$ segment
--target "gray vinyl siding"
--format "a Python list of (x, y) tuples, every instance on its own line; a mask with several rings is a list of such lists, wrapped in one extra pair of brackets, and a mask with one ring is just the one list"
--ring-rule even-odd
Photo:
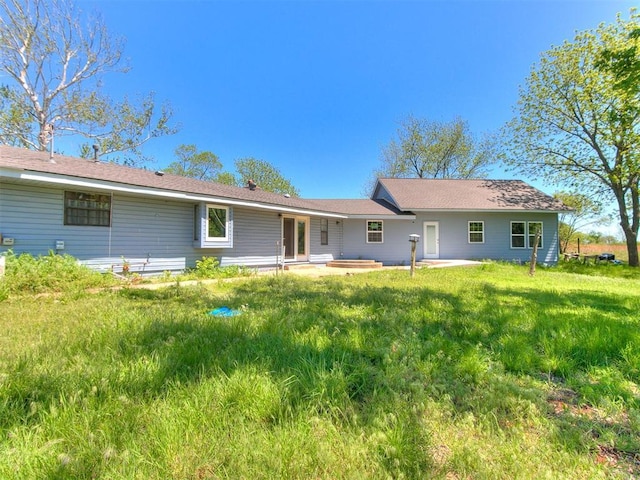
[(344, 244), (343, 259), (372, 259), (390, 265), (408, 264), (410, 260), (410, 251), (409, 234), (416, 233), (421, 235), (420, 228), (417, 223), (410, 220), (383, 220), (383, 243), (367, 243), (366, 221), (371, 220), (379, 220), (372, 216), (368, 219), (347, 219), (344, 224)]
[(113, 193), (112, 198), (112, 219), (110, 227), (64, 225), (64, 189), (38, 186), (20, 186), (3, 182), (0, 191), (0, 232), (5, 237), (15, 238), (13, 247), (0, 246), (0, 252), (11, 248), (16, 254), (27, 253), (34, 255), (44, 255), (55, 249), (56, 241), (64, 241), (64, 249), (58, 253), (68, 254), (97, 269), (120, 271), (124, 259), (132, 265), (131, 271), (147, 272), (168, 270), (177, 271), (193, 264), (196, 257), (193, 251), (193, 203), (167, 201), (145, 197), (135, 197)]
[[(275, 212), (270, 212), (234, 207), (234, 244), (232, 249), (206, 250), (205, 254), (219, 256), (222, 265), (272, 266), (276, 264), (276, 257), (282, 244), (282, 218)], [(320, 245), (320, 217), (311, 217), (309, 224), (309, 261), (313, 263), (325, 263), (338, 257), (341, 250), (342, 240), (342, 225), (341, 220), (329, 219), (329, 240), (328, 245)], [(278, 261), (282, 261), (281, 256)]]
[(225, 249), (204, 249), (198, 250), (204, 255), (218, 256), (222, 265), (272, 266), (276, 264), (276, 255), (279, 249), (275, 242), (281, 242), (281, 219), (277, 212), (263, 211), (239, 207), (234, 207), (234, 241), (233, 248)]
[[(112, 219), (110, 227), (64, 226), (64, 191), (76, 189), (2, 182), (0, 186), (0, 234), (16, 241), (12, 247), (0, 246), (0, 252), (11, 249), (17, 254), (45, 255), (54, 250), (57, 241), (64, 241), (64, 248), (60, 253), (68, 254), (97, 270), (121, 272), (124, 260), (130, 263), (132, 272), (155, 273), (167, 270), (176, 271), (195, 266), (195, 262), (202, 257), (217, 257), (223, 265), (274, 266), (278, 250), (276, 242), (281, 242), (282, 230), (282, 217), (276, 212), (234, 206), (230, 207), (230, 216), (233, 220), (233, 248), (200, 248), (194, 245), (194, 211), (197, 203), (112, 193)], [(309, 224), (309, 261), (323, 263), (338, 257), (342, 244), (342, 224), (329, 219), (329, 245), (320, 245), (320, 217), (312, 217)]]
[(332, 218), (328, 219), (328, 245), (321, 245), (321, 217), (312, 217), (310, 223), (310, 252), (309, 261), (312, 263), (325, 263), (339, 258), (342, 251), (342, 243), (343, 221)]
[[(424, 221), (439, 221), (440, 258), (447, 259), (461, 258), (468, 259), (488, 259), (521, 262), (528, 262), (531, 257), (532, 250), (528, 248), (511, 248), (511, 221), (536, 222), (543, 222), (543, 246), (538, 252), (537, 262), (553, 264), (557, 262), (558, 256), (557, 215), (553, 213), (525, 213), (521, 212), (505, 213), (478, 213), (419, 214), (415, 222), (422, 227)], [(484, 221), (484, 243), (468, 243), (468, 225), (470, 221)], [(422, 254), (422, 249), (419, 245), (418, 250)]]
[[(558, 261), (557, 213), (486, 213), (419, 213), (414, 221), (390, 220), (383, 220), (383, 244), (366, 243), (366, 219), (350, 219), (345, 222), (344, 239), (344, 258), (363, 258), (377, 260), (389, 265), (398, 264), (408, 264), (410, 260), (410, 251), (409, 234), (420, 234), (420, 241), (417, 246), (417, 260), (423, 259), (424, 236), (423, 223), (429, 221), (439, 222), (439, 259), (488, 259), (521, 262), (529, 262), (532, 252), (531, 248), (517, 249), (511, 248), (510, 230), (512, 221), (536, 221), (543, 222), (543, 248), (538, 251), (537, 262), (552, 264)], [(484, 244), (469, 243), (468, 238), (468, 221), (484, 221)], [(376, 220), (373, 216), (370, 220)]]
[(378, 183), (377, 188), (372, 198), (384, 200), (388, 202), (393, 205), (395, 205), (395, 201), (384, 186), (382, 184)]
[(63, 223), (62, 199), (63, 195), (63, 190), (45, 188), (31, 187), (26, 188), (11, 184), (0, 180), (0, 233), (3, 238), (11, 238), (15, 242), (13, 246), (6, 246), (0, 245), (0, 253), (12, 249), (16, 254), (28, 252), (35, 255), (46, 254), (55, 247), (55, 240), (63, 240), (60, 236)]

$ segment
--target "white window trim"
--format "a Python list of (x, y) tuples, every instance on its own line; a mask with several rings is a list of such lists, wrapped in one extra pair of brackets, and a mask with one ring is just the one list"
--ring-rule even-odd
[[(207, 242), (227, 242), (229, 239), (230, 228), (229, 213), (229, 207), (224, 205), (206, 204), (205, 227), (205, 238)], [(209, 210), (214, 209), (225, 210), (225, 237), (209, 237)]]
[[(522, 250), (527, 248), (528, 238), (527, 221), (511, 221), (510, 224), (509, 236), (510, 242), (510, 248), (515, 249)], [(515, 223), (524, 224), (524, 230), (523, 234), (513, 234), (513, 224)], [(524, 241), (522, 247), (513, 245), (513, 241), (514, 235), (518, 236), (518, 237), (522, 236)]]
[(530, 233), (530, 225), (533, 224), (539, 224), (540, 226), (540, 246), (537, 248), (543, 248), (544, 244), (543, 237), (544, 239), (543, 231), (544, 233), (544, 229), (543, 222), (541, 221), (530, 221), (532, 222), (527, 222), (527, 244), (529, 249), (533, 249), (534, 246), (532, 244), (533, 242), (528, 241), (532, 238), (532, 235), (535, 240), (535, 231), (533, 235)]
[[(483, 221), (468, 221), (468, 243), (471, 244), (484, 244), (485, 242), (485, 222)], [(471, 231), (471, 226), (472, 222), (474, 224), (481, 224), (482, 226), (482, 230), (480, 231)], [(471, 241), (471, 234), (481, 234), (482, 236), (482, 241)]]
[[(372, 219), (370, 220), (366, 220), (366, 243), (369, 244), (380, 244), (384, 243), (384, 224), (383, 220), (376, 220)], [(376, 231), (370, 231), (369, 228), (369, 223), (371, 222), (375, 222), (380, 223), (380, 224), (382, 228), (380, 232)], [(369, 233), (380, 233), (381, 239), (378, 243), (378, 241), (369, 241)]]
[[(540, 241), (540, 246), (537, 248), (544, 248), (544, 221), (510, 221), (510, 248), (519, 250), (526, 249), (533, 249), (531, 238), (533, 236), (535, 239), (535, 233), (530, 235), (530, 228), (531, 224), (539, 224), (541, 232)], [(525, 225), (525, 231), (524, 235), (517, 234), (513, 234), (512, 227), (514, 223), (520, 223)], [(513, 246), (513, 239), (514, 235), (520, 236), (524, 236), (524, 246), (520, 247)]]

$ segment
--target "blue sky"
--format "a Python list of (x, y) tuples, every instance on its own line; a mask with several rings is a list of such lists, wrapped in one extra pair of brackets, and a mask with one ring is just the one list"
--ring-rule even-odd
[[(619, 11), (626, 17), (634, 2), (610, 0), (536, 1), (531, 0), (401, 1), (312, 1), (76, 0), (82, 11), (100, 11), (112, 35), (126, 38), (125, 54), (132, 68), (130, 72), (105, 78), (105, 90), (117, 97), (155, 92), (158, 101), (169, 101), (182, 128), (178, 134), (151, 142), (143, 149), (157, 160), (152, 168), (162, 168), (173, 160), (173, 152), (179, 144), (194, 144), (200, 149), (216, 153), (227, 170), (233, 170), (234, 159), (252, 156), (272, 163), (308, 198), (359, 198), (369, 174), (378, 166), (382, 147), (392, 139), (401, 120), (409, 115), (445, 122), (459, 116), (468, 121), (474, 134), (497, 132), (511, 117), (519, 89), (542, 52), (574, 37), (575, 32), (613, 21)], [(492, 178), (515, 178), (497, 166)], [(552, 194), (554, 186), (535, 185)]]

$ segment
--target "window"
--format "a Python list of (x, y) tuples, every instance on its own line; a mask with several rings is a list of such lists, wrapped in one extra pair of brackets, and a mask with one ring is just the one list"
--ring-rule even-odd
[(323, 245), (328, 245), (328, 219), (324, 218), (323, 217), (320, 221), (320, 244)]
[(543, 247), (542, 235), (543, 231), (543, 222), (529, 222), (517, 221), (515, 222), (511, 222), (511, 248), (533, 248), (535, 241), (535, 237), (538, 230), (540, 231), (540, 238), (538, 244), (538, 249)]
[(383, 221), (367, 221), (367, 243), (383, 243)]
[(525, 222), (511, 222), (511, 248), (526, 248), (525, 241)]
[(93, 226), (110, 226), (111, 214), (111, 195), (90, 193), (64, 191), (64, 225)]
[(528, 222), (529, 243), (528, 241), (529, 249), (534, 247), (536, 234), (539, 230), (540, 235), (538, 243), (538, 248), (542, 248), (543, 244), (542, 243), (542, 222)]
[(207, 240), (228, 240), (228, 207), (211, 205), (207, 205)]
[(468, 239), (469, 243), (484, 243), (484, 222), (480, 221), (469, 221), (468, 224)]

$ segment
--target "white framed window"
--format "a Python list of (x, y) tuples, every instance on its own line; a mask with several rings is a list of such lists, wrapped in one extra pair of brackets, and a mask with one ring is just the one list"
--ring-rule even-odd
[(533, 248), (535, 241), (536, 233), (540, 231), (540, 236), (538, 244), (538, 248), (543, 248), (543, 222), (537, 221), (530, 222), (518, 221), (511, 221), (511, 248), (529, 248), (529, 249)]
[(526, 248), (526, 222), (520, 221), (512, 221), (510, 230), (511, 234), (511, 248), (516, 249), (522, 249)]
[(468, 221), (468, 243), (484, 243), (484, 221)]
[(229, 238), (229, 208), (225, 206), (213, 205), (207, 205), (206, 226), (206, 241), (227, 241)]
[(383, 243), (383, 220), (369, 220), (366, 222), (367, 230), (367, 243)]
[(538, 248), (543, 248), (543, 222), (528, 222), (528, 232), (529, 238), (528, 244), (529, 248), (533, 248), (535, 243), (535, 238), (538, 231), (539, 231), (540, 235), (538, 243)]

